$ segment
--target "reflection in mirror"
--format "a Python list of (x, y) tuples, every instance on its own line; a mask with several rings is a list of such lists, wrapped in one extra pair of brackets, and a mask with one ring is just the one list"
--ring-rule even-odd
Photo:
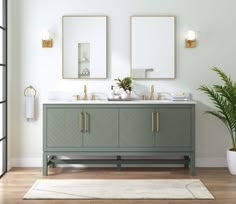
[(139, 79), (154, 79), (167, 78), (171, 79), (175, 78), (175, 17), (166, 17), (148, 16), (144, 17), (136, 16), (132, 16), (131, 19), (131, 74), (132, 78)]
[(63, 16), (62, 20), (63, 36), (62, 48), (63, 52), (63, 60), (62, 64), (63, 68), (63, 78), (78, 79), (92, 79), (107, 78), (107, 16)]
[(79, 72), (78, 70), (79, 79), (80, 78), (85, 77), (89, 77), (90, 75), (90, 44), (88, 43), (79, 43), (78, 46), (78, 54), (79, 56), (78, 61), (79, 59), (78, 67)]

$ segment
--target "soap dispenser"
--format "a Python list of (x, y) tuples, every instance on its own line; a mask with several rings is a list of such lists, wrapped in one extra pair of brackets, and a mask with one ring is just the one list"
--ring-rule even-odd
[(109, 94), (109, 99), (113, 99), (114, 97), (114, 91), (113, 86), (112, 84)]

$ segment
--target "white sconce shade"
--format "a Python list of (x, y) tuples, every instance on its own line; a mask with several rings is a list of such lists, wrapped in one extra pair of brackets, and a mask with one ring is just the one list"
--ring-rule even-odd
[(45, 48), (52, 48), (53, 41), (52, 40), (52, 36), (50, 32), (48, 31), (43, 31), (42, 34), (42, 47)]
[(49, 31), (43, 31), (42, 34), (42, 39), (45, 40), (49, 40), (51, 37)]
[(190, 40), (195, 40), (196, 39), (196, 35), (195, 32), (190, 30), (191, 31), (188, 31), (187, 35), (187, 39)]
[(195, 48), (196, 46), (196, 35), (194, 31), (190, 30), (191, 31), (188, 31), (185, 41), (185, 47), (188, 48)]

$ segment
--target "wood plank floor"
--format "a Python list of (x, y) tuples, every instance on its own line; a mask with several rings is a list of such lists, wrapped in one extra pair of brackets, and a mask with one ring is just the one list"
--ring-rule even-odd
[[(185, 204), (189, 203), (194, 204), (236, 204), (236, 177), (229, 174), (227, 168), (197, 168), (197, 176), (191, 177), (187, 169), (179, 168), (124, 168), (120, 171), (117, 171), (116, 168), (86, 168), (82, 169), (76, 168), (61, 168), (49, 169), (50, 176), (46, 177), (43, 177), (41, 168), (13, 168), (2, 178), (0, 180), (0, 204), (22, 204), (20, 203), (29, 204), (65, 204), (69, 203), (76, 204), (108, 204), (112, 203), (117, 204), (152, 204), (156, 203), (171, 204)], [(22, 200), (22, 197), (36, 180), (41, 178), (54, 179), (68, 179), (72, 178), (79, 179), (166, 179), (177, 178), (184, 179), (193, 178), (200, 179), (206, 186), (216, 199), (214, 200)]]

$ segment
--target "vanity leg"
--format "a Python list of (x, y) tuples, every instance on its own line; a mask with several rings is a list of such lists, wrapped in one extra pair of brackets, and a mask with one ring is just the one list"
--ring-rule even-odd
[(184, 161), (185, 159), (184, 164), (184, 168), (188, 168), (189, 166), (189, 160), (190, 162), (189, 156), (184, 156)]
[(191, 175), (194, 176), (196, 175), (195, 164), (195, 153), (191, 153), (190, 156), (190, 165)]
[(121, 156), (117, 156), (117, 167), (118, 171), (121, 171)]
[(43, 176), (48, 176), (48, 155), (45, 153), (43, 153)]

